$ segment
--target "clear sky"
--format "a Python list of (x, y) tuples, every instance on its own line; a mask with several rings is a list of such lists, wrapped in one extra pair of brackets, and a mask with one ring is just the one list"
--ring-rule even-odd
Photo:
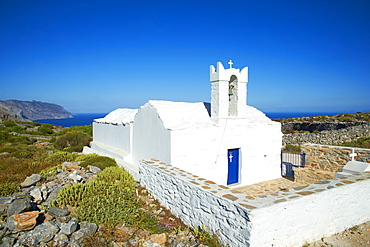
[(121, 107), (137, 108), (151, 99), (158, 99), (189, 102), (210, 102), (209, 66), (221, 61), (227, 67), (227, 62), (232, 58), (235, 68), (249, 67), (248, 104), (266, 112), (345, 112), (370, 111), (370, 0), (279, 0), (245, 0), (225, 1), (212, 0), (180, 1), (100, 0), (62, 0), (0, 0), (0, 99), (34, 100), (59, 104), (72, 113), (106, 113)]

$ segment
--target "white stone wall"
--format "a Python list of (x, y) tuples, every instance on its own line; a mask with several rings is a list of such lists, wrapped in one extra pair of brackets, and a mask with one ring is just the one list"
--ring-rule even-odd
[(139, 161), (142, 159), (156, 158), (169, 163), (171, 162), (171, 144), (170, 131), (165, 128), (162, 121), (159, 117), (155, 108), (151, 104), (147, 103), (140, 108), (135, 117), (134, 123), (133, 134), (133, 143), (132, 141), (133, 153), (132, 151), (133, 161), (134, 165), (138, 165)]
[(184, 223), (190, 226), (196, 226), (200, 227), (205, 226), (210, 230), (218, 234), (223, 242), (232, 246), (248, 246), (248, 239), (251, 226), (248, 217), (248, 213), (246, 209), (240, 206), (235, 204), (224, 198), (219, 197), (210, 192), (200, 188), (186, 179), (183, 179), (170, 173), (149, 165), (142, 163), (139, 167), (141, 179), (141, 184), (147, 188), (156, 198), (162, 205), (171, 210), (172, 213), (182, 219)]
[(210, 230), (218, 234), (221, 240), (231, 246), (269, 247), (274, 246), (301, 246), (305, 244), (342, 231), (346, 229), (370, 220), (370, 172), (360, 174), (345, 178), (329, 180), (307, 186), (280, 191), (269, 195), (254, 198), (244, 194), (178, 169), (157, 160), (150, 160), (140, 162), (139, 170), (141, 177), (141, 182), (161, 203), (184, 221), (188, 226), (208, 226)]

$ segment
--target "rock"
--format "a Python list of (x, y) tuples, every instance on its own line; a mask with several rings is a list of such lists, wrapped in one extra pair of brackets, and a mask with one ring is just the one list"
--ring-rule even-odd
[(153, 234), (150, 236), (150, 240), (152, 243), (156, 243), (162, 246), (165, 246), (166, 240), (167, 242), (167, 237), (165, 233), (161, 233), (163, 234)]
[(63, 187), (61, 186), (57, 186), (53, 188), (52, 189), (52, 190), (43, 204), (47, 205), (47, 206), (51, 204), (52, 202), (56, 200), (59, 192)]
[(39, 212), (35, 211), (31, 211), (33, 212), (27, 212), (11, 216), (14, 220), (16, 225), (16, 229), (19, 231), (24, 231), (31, 230), (35, 227), (37, 223), (37, 219), (39, 215)]
[(73, 173), (69, 175), (68, 178), (72, 179), (74, 182), (75, 183), (81, 182), (82, 180), (82, 176), (78, 175), (77, 171), (76, 170), (72, 172)]
[(6, 215), (7, 213), (8, 208), (11, 203), (12, 203), (13, 199), (10, 197), (1, 197), (0, 200), (0, 215)]
[(62, 164), (62, 168), (66, 170), (71, 170), (72, 166), (74, 168), (80, 164), (80, 162), (65, 162), (63, 163)]
[(10, 247), (14, 246), (16, 240), (14, 238), (8, 237), (4, 237), (3, 239), (2, 237), (0, 244), (1, 242), (0, 247)]
[(96, 224), (92, 223), (81, 222), (80, 225), (80, 230), (77, 231), (72, 234), (71, 239), (78, 242), (79, 241), (83, 238), (94, 235), (98, 228)]
[(42, 180), (42, 176), (38, 174), (32, 174), (32, 175), (28, 177), (21, 183), (21, 187), (28, 187), (34, 185)]
[(61, 223), (60, 232), (61, 234), (70, 235), (76, 231), (78, 227), (78, 224), (77, 223), (73, 221), (69, 221), (68, 223)]
[(101, 169), (99, 167), (93, 166), (88, 166), (89, 171), (95, 174), (99, 173), (100, 171), (101, 173)]
[(15, 199), (27, 199), (31, 200), (31, 197), (29, 192), (18, 192), (20, 193), (16, 193), (12, 195), (12, 198)]
[(32, 206), (29, 200), (27, 199), (16, 199), (10, 204), (7, 210), (7, 212), (9, 216), (17, 214), (24, 212), (29, 211), (31, 210)]
[(35, 229), (27, 233), (24, 239), (22, 239), (22, 243), (25, 244), (33, 246), (39, 245), (42, 243), (46, 243), (52, 240), (59, 230), (58, 226), (54, 223), (50, 221), (48, 221), (44, 223), (35, 227)]
[(53, 240), (54, 242), (54, 246), (67, 246), (68, 244), (68, 240), (69, 242), (68, 236), (64, 235), (66, 234), (59, 233), (57, 234), (56, 234)]
[(48, 211), (49, 214), (56, 217), (60, 217), (69, 215), (70, 211), (67, 209), (60, 208), (56, 207), (50, 207)]
[(17, 227), (17, 223), (14, 219), (13, 217), (9, 217), (7, 220), (6, 225), (5, 223), (5, 228), (6, 228), (12, 233), (16, 233), (18, 232)]
[(33, 189), (31, 192), (30, 190), (30, 194), (32, 197), (34, 202), (38, 204), (39, 204), (44, 200), (43, 195), (43, 194), (40, 188), (37, 188)]

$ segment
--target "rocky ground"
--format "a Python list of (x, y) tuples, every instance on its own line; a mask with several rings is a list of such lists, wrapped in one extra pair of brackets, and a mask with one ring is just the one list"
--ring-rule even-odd
[[(185, 246), (205, 246), (198, 241), (192, 230), (184, 225), (181, 220), (174, 216), (166, 209), (160, 206), (156, 200), (142, 187), (137, 186), (137, 194), (143, 202), (143, 210), (150, 210), (159, 221), (158, 222), (163, 228), (163, 233), (154, 234), (140, 228), (121, 226), (114, 228), (109, 228), (86, 222), (80, 222), (71, 215), (73, 208), (67, 205), (61, 208), (52, 206), (52, 202), (56, 200), (58, 192), (65, 186), (69, 184), (89, 182), (101, 170), (97, 167), (90, 166), (87, 171), (76, 163), (65, 162), (56, 175), (45, 180), (40, 175), (35, 174), (27, 178), (21, 185), (23, 192), (17, 193), (9, 197), (0, 198), (0, 243), (0, 247), (17, 246), (95, 246), (113, 246), (117, 247), (126, 246), (174, 246), (178, 247)], [(6, 215), (10, 215), (6, 221), (2, 221)]]
[(304, 247), (322, 247), (326, 246), (337, 247), (370, 247), (370, 221), (365, 223), (358, 226), (353, 227), (342, 232), (328, 237), (322, 238), (321, 240), (308, 244), (304, 245)]

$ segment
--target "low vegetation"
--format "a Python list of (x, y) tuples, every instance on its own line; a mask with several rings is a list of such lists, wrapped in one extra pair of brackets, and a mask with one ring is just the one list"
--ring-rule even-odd
[(272, 119), (275, 121), (282, 122), (280, 123), (289, 122), (370, 122), (370, 112), (362, 113), (363, 112), (359, 112), (355, 113), (345, 114), (332, 115), (322, 116), (302, 117), (293, 118), (277, 119)]
[(360, 137), (360, 138), (353, 142), (346, 142), (342, 144), (341, 145), (341, 146), (352, 147), (363, 148), (370, 149), (370, 137)]
[[(114, 159), (93, 154), (81, 155), (75, 152), (80, 152), (83, 146), (88, 144), (91, 140), (92, 126), (83, 126), (64, 128), (47, 124), (24, 122), (18, 122), (0, 119), (0, 197), (9, 196), (20, 191), (19, 186), (28, 175), (39, 174), (46, 179), (56, 175), (58, 169), (62, 169), (62, 162), (80, 162), (80, 167), (97, 166), (102, 170), (93, 181), (85, 183), (78, 183), (67, 186), (61, 190), (53, 206), (66, 206), (73, 207), (72, 214), (80, 221), (94, 222), (107, 231), (100, 230), (91, 240), (89, 245), (87, 241), (85, 246), (108, 246), (109, 239), (113, 237), (111, 233), (115, 226), (123, 225), (145, 229), (153, 233), (167, 232), (172, 234), (177, 229), (170, 228), (159, 221), (141, 199), (137, 195), (143, 188), (137, 188), (138, 185), (130, 174), (122, 168), (118, 167)], [(192, 231), (200, 243), (210, 246), (221, 246), (216, 235), (211, 234), (205, 227), (199, 228), (187, 228), (182, 225), (177, 228)]]

